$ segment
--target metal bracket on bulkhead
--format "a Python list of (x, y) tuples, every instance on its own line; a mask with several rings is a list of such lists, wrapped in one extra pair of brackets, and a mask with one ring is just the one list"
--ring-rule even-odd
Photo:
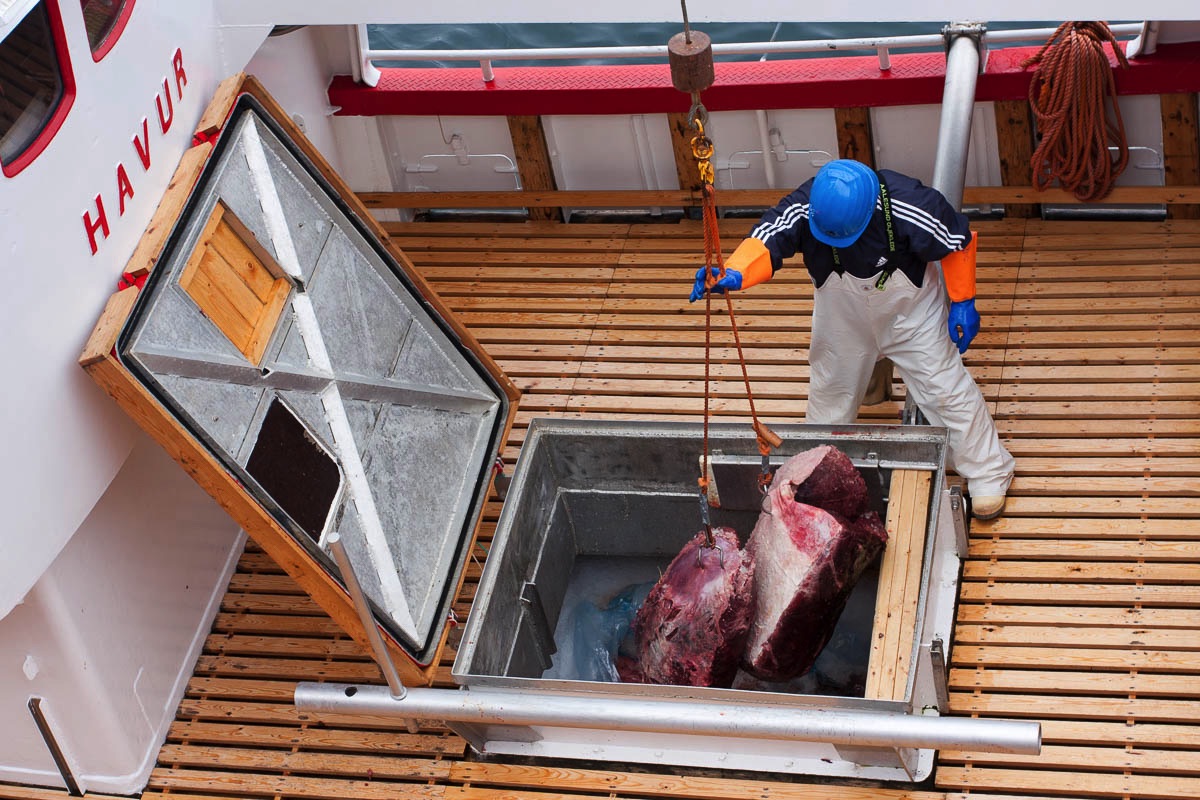
[(965, 36), (976, 41), (979, 53), (979, 73), (983, 74), (986, 64), (988, 51), (986, 41), (987, 28), (986, 23), (969, 21), (950, 22), (942, 28), (942, 33), (945, 52), (948, 56), (952, 44), (955, 39)]

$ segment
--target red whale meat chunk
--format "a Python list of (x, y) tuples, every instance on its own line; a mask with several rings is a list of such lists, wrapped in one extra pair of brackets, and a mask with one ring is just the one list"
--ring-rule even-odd
[(765, 506), (746, 546), (755, 568), (756, 615), (750, 631), (742, 667), (764, 681), (787, 681), (808, 671), (830, 638), (855, 583), (884, 548), (888, 535), (876, 512), (867, 509), (866, 485), (847, 456), (834, 448), (823, 446), (796, 455), (782, 465), (773, 480)]
[(714, 539), (720, 550), (704, 547), (705, 535), (702, 530), (684, 546), (649, 593), (632, 624), (636, 658), (618, 658), (616, 666), (622, 681), (659, 684), (730, 687), (743, 654), (750, 624), (754, 616), (753, 563), (740, 547), (736, 531), (726, 527), (713, 527)]
[(868, 501), (867, 487), (861, 475), (848, 456), (834, 446), (822, 445), (794, 455), (783, 464), (776, 476), (783, 474), (783, 479), (793, 486), (795, 501), (817, 507), (847, 518), (857, 517), (866, 509)]

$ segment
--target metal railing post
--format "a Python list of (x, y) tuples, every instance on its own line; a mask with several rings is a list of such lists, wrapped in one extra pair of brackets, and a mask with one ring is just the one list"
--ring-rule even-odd
[[(953, 208), (961, 209), (974, 110), (976, 85), (981, 63), (981, 42), (985, 27), (979, 23), (953, 23), (943, 30), (946, 43), (946, 71), (932, 181), (931, 185), (945, 196)], [(906, 400), (903, 415), (906, 424), (928, 424), (910, 393)]]
[(398, 700), (403, 699), (407, 693), (379, 631), (339, 533), (331, 532), (326, 540), (337, 564), (343, 580), (354, 604), (373, 651), (374, 657), (388, 684), (392, 697)]
[(956, 209), (961, 207), (970, 142), (975, 100), (976, 85), (981, 63), (981, 41), (985, 28), (979, 23), (954, 23), (945, 29), (947, 52), (945, 78), (932, 183), (933, 187), (942, 193)]

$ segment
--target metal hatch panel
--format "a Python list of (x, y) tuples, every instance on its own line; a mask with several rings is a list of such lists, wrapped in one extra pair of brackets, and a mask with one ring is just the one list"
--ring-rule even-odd
[(310, 567), (341, 581), (324, 545), (330, 532), (339, 531), (380, 624), (419, 665), (435, 660), (510, 412), (510, 400), (500, 381), (423, 296), (410, 277), (276, 121), (250, 96), (239, 100), (118, 341), (117, 355), (127, 367), (285, 529), (310, 557)]

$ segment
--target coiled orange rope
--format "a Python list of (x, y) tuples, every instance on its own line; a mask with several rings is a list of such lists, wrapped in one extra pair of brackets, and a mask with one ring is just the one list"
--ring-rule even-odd
[[(1029, 98), (1041, 138), (1032, 158), (1034, 186), (1041, 192), (1055, 179), (1081, 201), (1096, 201), (1107, 195), (1128, 162), (1128, 148), (1123, 121), (1117, 102), (1113, 72), (1105, 45), (1109, 45), (1122, 66), (1129, 66), (1124, 53), (1105, 22), (1064, 22), (1035, 55), (1023, 62), (1022, 66), (1038, 65), (1030, 85)], [(1111, 119), (1106, 110), (1108, 102), (1112, 107)], [(1115, 146), (1115, 155), (1109, 148)]]

